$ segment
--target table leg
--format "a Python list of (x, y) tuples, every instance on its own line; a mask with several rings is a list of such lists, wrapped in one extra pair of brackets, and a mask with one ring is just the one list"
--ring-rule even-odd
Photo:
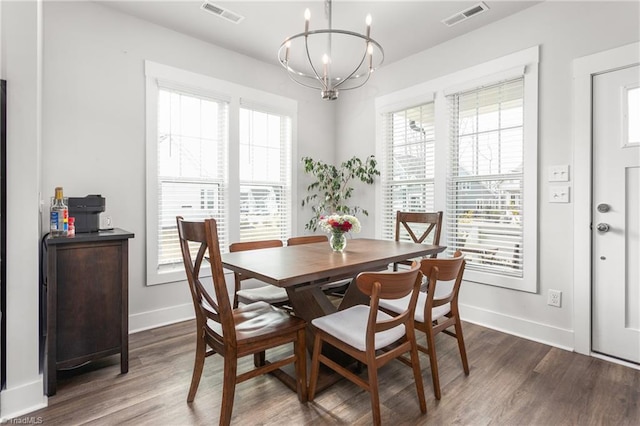
[(354, 279), (348, 287), (344, 296), (339, 306), (338, 310), (343, 310), (350, 307), (361, 304), (364, 305), (369, 305), (370, 298), (359, 290), (356, 284)]
[(311, 325), (311, 321), (316, 318), (327, 315), (337, 311), (336, 307), (331, 302), (327, 296), (318, 286), (309, 287), (293, 288), (287, 288), (287, 293), (295, 315), (303, 319), (307, 322), (306, 339), (308, 353), (312, 353), (313, 345), (315, 334)]

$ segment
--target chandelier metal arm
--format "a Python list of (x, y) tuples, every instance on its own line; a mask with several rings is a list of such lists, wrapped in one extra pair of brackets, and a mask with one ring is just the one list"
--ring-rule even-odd
[[(296, 79), (293, 75), (297, 75), (304, 78), (310, 78), (310, 77), (300, 73), (296, 72), (290, 73), (292, 72), (288, 73), (290, 79), (296, 83), (303, 86), (308, 88), (317, 90), (318, 89), (323, 89), (316, 85), (312, 85), (301, 80)], [(314, 81), (316, 81), (315, 78)]]
[(308, 35), (305, 34), (305, 48), (308, 61), (310, 66), (314, 73), (316, 78), (323, 86), (326, 91), (328, 87), (326, 79), (320, 77), (314, 65), (310, 55), (308, 43)]
[(366, 84), (369, 79), (371, 75), (371, 72), (369, 72), (364, 80), (359, 84), (355, 86), (341, 89), (342, 90), (351, 90), (359, 88)]
[[(367, 52), (368, 48), (365, 48), (365, 52), (361, 59), (359, 63), (351, 73), (351, 74), (342, 80), (334, 86), (333, 87), (334, 90), (338, 89), (342, 84), (351, 79), (360, 68), (364, 62), (367, 56)], [(369, 75), (371, 74), (371, 69), (367, 74), (367, 78), (365, 81), (369, 79)]]

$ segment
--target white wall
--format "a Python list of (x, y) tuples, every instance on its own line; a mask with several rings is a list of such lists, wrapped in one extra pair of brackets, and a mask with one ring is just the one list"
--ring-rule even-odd
[[(375, 152), (375, 97), (390, 93), (536, 45), (540, 45), (539, 112), (539, 193), (538, 197), (539, 227), (539, 275), (538, 295), (466, 282), (461, 291), (462, 314), (467, 319), (538, 340), (573, 349), (573, 257), (573, 204), (548, 204), (547, 169), (549, 165), (572, 164), (572, 60), (576, 58), (639, 40), (640, 12), (638, 2), (545, 2), (485, 27), (380, 69), (363, 89), (342, 97), (338, 104), (337, 158), (343, 159), (355, 154), (362, 156)], [(547, 289), (557, 289), (563, 292), (562, 309), (546, 306)], [(370, 195), (361, 197), (371, 211), (375, 211), (372, 190)]]
[[(47, 197), (52, 195), (55, 186), (63, 186), (66, 195), (79, 196), (100, 192), (106, 199), (107, 209), (116, 226), (135, 233), (135, 238), (130, 241), (130, 329), (134, 330), (181, 318), (194, 316), (186, 283), (177, 283), (146, 287), (145, 272), (145, 84), (143, 63), (145, 59), (241, 84), (298, 100), (298, 147), (294, 150), (296, 163), (304, 154), (333, 161), (333, 137), (323, 138), (323, 129), (333, 128), (333, 112), (326, 103), (317, 102), (318, 94), (293, 84), (279, 67), (266, 64), (95, 4), (80, 2), (45, 2), (45, 11), (43, 151), (43, 190)], [(297, 193), (301, 192), (305, 182), (299, 178)], [(302, 233), (304, 221), (299, 219), (298, 233)], [(300, 212), (302, 219), (309, 214)]]
[[(66, 195), (103, 194), (116, 225), (137, 234), (130, 247), (130, 309), (132, 327), (149, 325), (190, 313), (187, 289), (182, 283), (145, 287), (144, 216), (144, 58), (298, 99), (299, 105), (297, 158), (307, 155), (328, 161), (341, 161), (353, 155), (364, 157), (375, 151), (374, 98), (424, 81), (535, 45), (541, 44), (540, 81), (540, 205), (540, 295), (466, 283), (462, 295), (467, 318), (562, 346), (572, 347), (572, 205), (546, 204), (548, 189), (545, 179), (548, 164), (571, 164), (571, 61), (575, 58), (638, 40), (638, 3), (547, 2), (399, 62), (384, 66), (363, 89), (343, 93), (336, 103), (319, 102), (317, 93), (291, 84), (280, 68), (265, 64), (157, 26), (118, 13), (97, 4), (82, 2), (45, 2), (44, 7), (44, 65), (42, 151), (39, 155), (38, 15), (36, 2), (2, 2), (1, 76), (8, 79), (9, 93), (8, 312), (8, 387), (1, 395), (1, 417), (16, 415), (43, 403), (41, 378), (38, 371), (37, 302), (38, 247), (42, 220), (38, 215), (39, 189), (47, 200), (56, 185), (64, 186)], [(544, 295), (549, 288), (563, 290), (563, 308), (548, 308)], [(374, 212), (373, 190), (360, 194), (361, 204)], [(372, 235), (373, 218), (363, 220), (363, 236)], [(307, 181), (298, 169), (297, 191), (302, 194)], [(299, 212), (298, 232), (302, 234), (307, 212)]]
[(45, 405), (38, 353), (39, 344), (38, 333), (38, 250), (40, 237), (38, 212), (39, 170), (40, 69), (41, 59), (38, 45), (41, 34), (39, 19), (39, 2), (33, 1), (3, 2), (0, 28), (1, 46), (0, 52), (1, 60), (0, 76), (7, 81), (8, 100), (7, 105), (7, 236), (7, 275), (7, 367), (6, 388), (0, 395), (0, 418), (13, 417)]

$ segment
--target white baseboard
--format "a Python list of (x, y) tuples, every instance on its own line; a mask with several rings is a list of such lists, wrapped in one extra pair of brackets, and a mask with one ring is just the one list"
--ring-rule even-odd
[(193, 303), (188, 303), (151, 311), (129, 315), (129, 334), (134, 333), (167, 325), (195, 318)]
[(21, 423), (26, 423), (35, 424), (42, 423), (42, 419), (26, 419), (26, 414), (37, 410), (47, 406), (47, 398), (44, 394), (43, 377), (41, 374), (38, 380), (15, 387), (3, 390), (0, 394), (0, 423), (4, 423), (10, 419), (15, 419), (22, 416)]
[(540, 323), (487, 310), (473, 306), (460, 304), (459, 307), (462, 320), (523, 338), (559, 348), (569, 351), (574, 351), (574, 331), (555, 327)]

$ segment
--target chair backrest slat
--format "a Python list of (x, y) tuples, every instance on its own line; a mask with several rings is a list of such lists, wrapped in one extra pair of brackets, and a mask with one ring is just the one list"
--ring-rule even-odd
[[(418, 262), (413, 262), (409, 270), (398, 272), (365, 272), (358, 275), (356, 279), (356, 283), (359, 289), (365, 294), (371, 296), (370, 305), (370, 310), (367, 329), (367, 342), (373, 344), (374, 340), (369, 341), (369, 339), (374, 339), (376, 333), (386, 330), (413, 320), (419, 290), (422, 280), (422, 275)], [(399, 299), (407, 296), (411, 294), (410, 301), (406, 311), (388, 320), (377, 320), (379, 303), (379, 299)]]
[(304, 244), (308, 244), (322, 242), (327, 242), (327, 235), (311, 235), (309, 236), (292, 237), (287, 240), (287, 246), (291, 246)]
[[(433, 212), (407, 212), (397, 211), (396, 216), (395, 241), (401, 241), (401, 230), (404, 229), (414, 243), (423, 243), (429, 235), (432, 235), (431, 243), (434, 245), (439, 245), (441, 234), (443, 211)], [(428, 226), (419, 237), (416, 234), (417, 224), (423, 224)]]
[(232, 243), (229, 247), (230, 252), (234, 252), (250, 250), (259, 249), (282, 247), (283, 245), (282, 240), (259, 240), (261, 241), (256, 241), (240, 242)]
[[(457, 250), (452, 258), (442, 258), (436, 259), (428, 258), (422, 260), (420, 268), (422, 272), (428, 279), (427, 301), (425, 305), (425, 320), (431, 317), (431, 310), (435, 307), (447, 304), (457, 300), (463, 276), (466, 263), (461, 251)], [(442, 281), (455, 281), (450, 292), (443, 296), (438, 294), (437, 287)]]
[[(384, 299), (398, 299), (407, 296), (413, 289), (412, 284), (417, 273), (411, 275), (395, 272), (365, 272), (357, 275), (356, 283), (361, 292), (372, 297), (373, 293), (374, 283), (379, 282), (384, 284), (380, 289), (378, 297)], [(419, 262), (413, 262), (412, 267), (407, 272), (414, 272), (420, 269)]]

